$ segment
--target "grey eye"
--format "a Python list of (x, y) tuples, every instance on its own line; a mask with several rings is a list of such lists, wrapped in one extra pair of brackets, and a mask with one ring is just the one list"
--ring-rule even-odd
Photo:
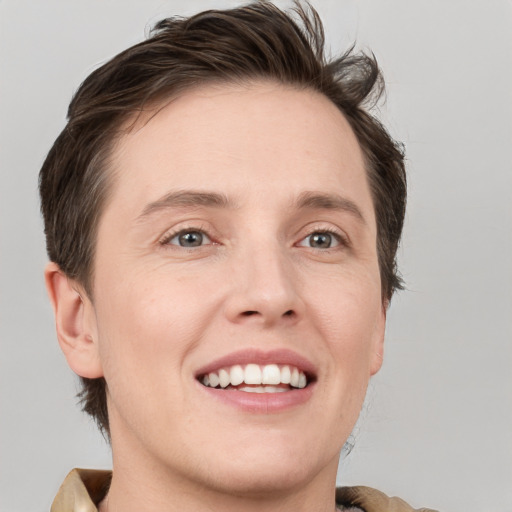
[(332, 233), (319, 231), (311, 234), (304, 238), (299, 245), (301, 246), (314, 248), (317, 249), (327, 249), (335, 247), (340, 245), (340, 241), (338, 237)]
[(310, 235), (310, 243), (311, 247), (320, 248), (327, 248), (331, 247), (332, 237), (330, 234), (326, 233), (317, 233)]
[(169, 244), (176, 245), (183, 247), (198, 247), (211, 242), (208, 236), (200, 231), (190, 230), (186, 230), (180, 232), (173, 237), (169, 240)]

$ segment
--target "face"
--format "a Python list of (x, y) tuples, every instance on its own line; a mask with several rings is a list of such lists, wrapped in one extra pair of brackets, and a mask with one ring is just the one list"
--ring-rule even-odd
[(94, 302), (87, 320), (108, 386), (108, 402), (115, 464), (140, 464), (161, 469), (185, 481), (233, 491), (290, 487), (336, 473), (338, 455), (358, 416), (369, 379), (380, 367), (385, 316), (381, 299), (374, 212), (360, 148), (345, 118), (331, 102), (319, 94), (269, 83), (255, 83), (246, 87), (219, 85), (192, 90), (146, 118), (121, 139), (113, 154), (114, 187), (99, 224), (94, 274)]

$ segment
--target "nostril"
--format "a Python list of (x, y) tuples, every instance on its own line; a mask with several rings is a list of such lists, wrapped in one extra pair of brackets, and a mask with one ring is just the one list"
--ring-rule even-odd
[[(248, 310), (240, 313), (241, 317), (263, 316), (267, 316), (265, 314), (259, 311), (255, 310)], [(282, 314), (281, 318), (286, 317), (290, 318), (295, 317), (296, 313), (294, 310), (291, 309), (286, 311)]]

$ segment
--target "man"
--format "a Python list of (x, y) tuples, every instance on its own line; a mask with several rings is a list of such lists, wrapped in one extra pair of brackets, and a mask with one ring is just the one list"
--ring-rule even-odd
[(302, 25), (269, 3), (259, 2), (239, 9), (203, 12), (189, 19), (167, 19), (159, 23), (150, 39), (127, 50), (88, 76), (70, 104), (68, 124), (54, 144), (41, 171), (40, 186), (49, 258), (45, 279), (55, 314), (58, 340), (70, 366), (82, 379), (84, 408), (111, 440), (114, 472), (73, 471), (54, 500), (53, 511), (237, 510), (252, 511), (412, 510), (402, 502), (367, 488), (343, 488), (334, 493), (339, 454), (356, 421), (371, 377), (381, 367), (386, 311), (394, 290), (401, 287), (394, 260), (404, 217), (406, 191), (403, 154), (381, 126), (362, 106), (381, 84), (378, 69), (372, 58), (347, 54), (329, 63), (324, 61), (322, 28), (316, 12), (296, 8)]

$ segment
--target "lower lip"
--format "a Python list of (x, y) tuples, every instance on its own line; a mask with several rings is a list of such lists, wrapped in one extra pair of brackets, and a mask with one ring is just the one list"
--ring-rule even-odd
[(276, 413), (284, 411), (300, 405), (308, 401), (312, 395), (315, 383), (311, 383), (303, 389), (294, 389), (285, 392), (271, 393), (253, 393), (235, 390), (230, 390), (206, 387), (198, 382), (198, 385), (211, 397), (246, 412), (257, 413)]

